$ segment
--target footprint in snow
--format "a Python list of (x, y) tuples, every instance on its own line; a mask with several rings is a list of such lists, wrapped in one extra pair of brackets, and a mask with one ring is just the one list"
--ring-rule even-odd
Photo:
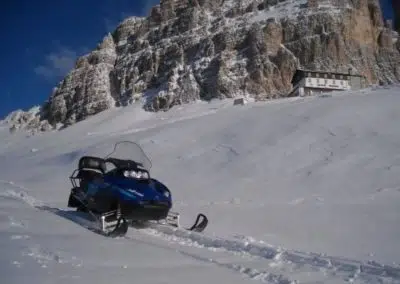
[(82, 261), (77, 258), (73, 256), (68, 258), (63, 252), (59, 251), (55, 252), (42, 247), (37, 245), (31, 247), (22, 253), (23, 256), (28, 256), (34, 259), (42, 268), (46, 268), (50, 265), (55, 264), (59, 264), (70, 265), (77, 268), (82, 267), (83, 265)]
[(26, 235), (13, 235), (9, 238), (12, 240), (25, 240), (30, 239), (30, 236)]
[(380, 196), (386, 196), (383, 194), (387, 194), (396, 193), (394, 194), (400, 193), (400, 187), (395, 187), (389, 188), (390, 187), (386, 188), (379, 188), (375, 190), (375, 192), (368, 195), (368, 199), (371, 200), (376, 200), (374, 199)]
[(400, 192), (400, 187), (395, 187), (391, 188), (380, 188), (375, 191), (379, 193), (388, 192)]
[(25, 227), (25, 224), (22, 222), (15, 219), (11, 216), (8, 217), (9, 221), (9, 225), (12, 227), (17, 227), (21, 228)]
[[(295, 199), (289, 202), (289, 205), (297, 205), (302, 204), (306, 202), (306, 199), (304, 198), (298, 198), (296, 199)], [(323, 197), (315, 196), (314, 195), (314, 199), (317, 204), (320, 204), (324, 203), (325, 199)]]
[(13, 261), (12, 264), (18, 268), (21, 268), (22, 264), (21, 262), (17, 261)]
[(305, 199), (303, 198), (298, 198), (289, 202), (290, 205), (296, 205), (304, 203)]

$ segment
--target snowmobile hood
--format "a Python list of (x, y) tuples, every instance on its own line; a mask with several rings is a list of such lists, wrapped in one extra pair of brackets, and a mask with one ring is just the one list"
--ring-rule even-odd
[(162, 201), (167, 201), (171, 200), (170, 194), (165, 194), (162, 187), (159, 182), (154, 180), (146, 181), (139, 181), (134, 179), (128, 178), (121, 178), (109, 177), (105, 179), (106, 182), (115, 186), (122, 190), (125, 190), (129, 192), (134, 194), (142, 200), (145, 201), (152, 200), (156, 199)]

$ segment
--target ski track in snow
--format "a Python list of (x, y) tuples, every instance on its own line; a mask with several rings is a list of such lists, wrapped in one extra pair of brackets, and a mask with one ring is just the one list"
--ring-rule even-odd
[[(248, 267), (243, 265), (228, 263), (224, 263), (212, 258), (208, 258), (181, 250), (176, 251), (182, 255), (183, 255), (202, 262), (209, 263), (213, 264), (219, 267), (233, 271), (241, 274), (245, 277), (247, 277), (253, 280), (257, 280), (262, 282), (280, 284), (292, 284), (297, 283), (297, 281), (288, 279), (288, 278), (281, 274), (272, 273), (268, 271), (263, 271), (253, 268)], [(124, 236), (123, 239), (133, 240), (132, 238)]]
[[(288, 268), (291, 272), (305, 268), (315, 272), (319, 272), (333, 276), (340, 276), (345, 282), (364, 281), (368, 283), (400, 283), (400, 267), (389, 266), (375, 262), (366, 263), (354, 260), (307, 252), (293, 251), (268, 245), (249, 236), (238, 236), (234, 239), (227, 239), (156, 224), (150, 224), (148, 228), (140, 229), (131, 229), (162, 240), (168, 243), (172, 243), (184, 247), (191, 247), (208, 250), (217, 253), (223, 251), (244, 257), (254, 257), (269, 261), (269, 268), (280, 267), (284, 270)], [(263, 271), (242, 265), (221, 262), (212, 258), (207, 258), (180, 250), (179, 253), (203, 262), (215, 264), (220, 267), (232, 270), (250, 278), (262, 282), (283, 284), (298, 283), (298, 281), (287, 278), (282, 274), (271, 273), (267, 270)], [(28, 194), (23, 187), (7, 181), (0, 181), (0, 183), (7, 184), (13, 187), (0, 194), (1, 198), (10, 198), (22, 202), (40, 211), (56, 213), (69, 211), (63, 209), (51, 208)], [(64, 258), (58, 253), (54, 253), (36, 245), (23, 252), (24, 256), (32, 257), (40, 265), (45, 269), (51, 262), (71, 264), (75, 267), (82, 267), (81, 263), (76, 260)], [(78, 216), (74, 217), (70, 216), (70, 220), (81, 225), (87, 229), (91, 229), (90, 222)], [(14, 235), (10, 238), (17, 240), (25, 240), (30, 238), (26, 235)], [(13, 220), (10, 216), (10, 225), (16, 224), (23, 227), (23, 223)], [(134, 240), (128, 235), (119, 239)], [(19, 268), (22, 264), (17, 261), (13, 263)]]
[[(211, 237), (203, 234), (157, 225), (156, 228), (148, 229), (144, 230), (147, 234), (161, 238), (167, 241), (179, 244), (185, 246), (191, 246), (201, 248), (205, 248), (212, 251), (225, 250), (230, 252), (259, 257), (271, 261), (270, 267), (283, 263), (288, 266), (307, 267), (312, 269), (325, 270), (333, 275), (336, 274), (343, 274), (346, 279), (368, 279), (369, 282), (373, 278), (380, 283), (384, 279), (387, 281), (393, 280), (393, 283), (400, 283), (400, 267), (395, 267), (381, 264), (376, 262), (364, 263), (359, 261), (335, 257), (308, 252), (291, 251), (286, 249), (276, 248), (256, 241), (249, 237), (250, 241), (231, 240), (215, 237)], [(287, 282), (277, 282), (281, 284)]]
[(28, 256), (34, 259), (42, 268), (46, 268), (50, 265), (54, 263), (61, 264), (69, 264), (77, 268), (82, 266), (82, 262), (75, 258), (74, 257), (70, 259), (66, 257), (60, 252), (55, 252), (48, 250), (44, 248), (39, 245), (29, 246), (26, 250), (23, 251), (22, 255), (24, 256)]

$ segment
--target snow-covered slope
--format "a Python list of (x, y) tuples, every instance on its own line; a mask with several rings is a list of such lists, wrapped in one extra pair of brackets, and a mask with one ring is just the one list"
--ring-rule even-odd
[[(367, 90), (362, 92), (338, 93), (328, 97), (280, 100), (234, 107), (231, 100), (196, 103), (164, 113), (145, 113), (139, 105), (106, 111), (62, 131), (30, 136), (21, 132), (10, 135), (7, 127), (0, 125), (0, 257), (1, 283), (189, 283), (252, 283), (256, 280), (269, 283), (342, 283), (350, 281), (357, 283), (400, 283), (400, 248), (398, 241), (400, 234), (400, 169), (399, 86), (388, 89)], [(88, 154), (102, 155), (110, 151), (114, 143), (121, 140), (132, 140), (141, 144), (153, 161), (153, 174), (171, 188), (175, 202), (174, 209), (182, 213), (182, 224), (189, 224), (197, 212), (203, 212), (210, 217), (210, 225), (203, 235), (152, 229), (131, 230), (125, 239), (106, 239), (84, 228), (77, 217), (66, 208), (70, 186), (68, 177), (75, 167), (80, 156)]]

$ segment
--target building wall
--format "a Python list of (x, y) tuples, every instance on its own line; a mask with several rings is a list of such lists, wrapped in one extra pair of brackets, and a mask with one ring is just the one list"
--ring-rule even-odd
[(311, 96), (317, 94), (329, 93), (335, 91), (339, 90), (337, 88), (336, 90), (334, 89), (316, 88), (308, 87), (304, 87), (303, 90), (304, 96)]
[(363, 77), (347, 74), (342, 74), (311, 72), (306, 71), (303, 75), (304, 77), (299, 80), (294, 84), (293, 89), (289, 96), (305, 96), (339, 90), (345, 91), (346, 90), (357, 90), (367, 87), (366, 79)]
[(350, 79), (350, 85), (352, 90), (359, 90), (365, 88), (367, 84), (365, 78), (361, 77), (351, 76)]
[(350, 80), (350, 84), (353, 89), (354, 91), (354, 89), (357, 90), (361, 89), (361, 82), (358, 77), (351, 77)]
[(349, 90), (350, 88), (349, 82), (346, 80), (339, 80), (319, 78), (302, 78), (294, 87), (290, 95), (288, 96), (306, 96), (338, 90)]
[(310, 88), (320, 88), (330, 90), (349, 90), (350, 86), (348, 80), (340, 79), (317, 78), (311, 78), (306, 78), (305, 81), (305, 85), (303, 86)]

